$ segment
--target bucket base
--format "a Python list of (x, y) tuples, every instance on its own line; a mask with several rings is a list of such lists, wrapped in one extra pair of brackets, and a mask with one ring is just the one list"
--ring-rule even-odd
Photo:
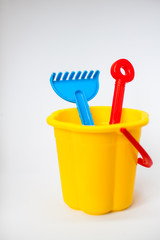
[(70, 205), (64, 201), (67, 206), (74, 210), (81, 211), (89, 215), (96, 215), (94, 216), (98, 215), (96, 216), (100, 215), (104, 215), (112, 212), (124, 211), (123, 210), (127, 209), (132, 206), (132, 202), (126, 206), (120, 209), (116, 209), (108, 210), (101, 212), (91, 212), (78, 208), (74, 207)]

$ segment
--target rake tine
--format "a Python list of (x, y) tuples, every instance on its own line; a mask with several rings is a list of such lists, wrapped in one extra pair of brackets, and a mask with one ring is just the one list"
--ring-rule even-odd
[(57, 76), (56, 81), (60, 81), (61, 80), (62, 72), (59, 72)]
[(93, 78), (97, 78), (99, 76), (100, 72), (99, 70), (98, 70), (94, 73)]
[(87, 75), (88, 71), (84, 71), (81, 77), (81, 79), (85, 79), (86, 75)]
[(55, 79), (56, 73), (53, 72), (50, 78), (50, 82), (53, 82)]
[(69, 72), (65, 72), (64, 76), (63, 76), (62, 80), (66, 80), (69, 74)]
[(76, 72), (72, 71), (69, 77), (69, 80), (72, 80), (74, 77), (75, 73)]
[(75, 79), (79, 79), (80, 75), (81, 75), (81, 71), (77, 71), (79, 72), (77, 73)]
[(88, 75), (87, 78), (88, 79), (90, 79), (92, 76), (94, 72), (95, 71), (91, 70)]

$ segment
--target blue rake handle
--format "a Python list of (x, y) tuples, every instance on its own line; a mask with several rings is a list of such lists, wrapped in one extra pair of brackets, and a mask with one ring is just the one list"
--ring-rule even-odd
[(79, 113), (80, 118), (83, 125), (94, 125), (93, 119), (91, 114), (87, 100), (85, 94), (81, 91), (76, 91), (75, 95), (77, 108)]

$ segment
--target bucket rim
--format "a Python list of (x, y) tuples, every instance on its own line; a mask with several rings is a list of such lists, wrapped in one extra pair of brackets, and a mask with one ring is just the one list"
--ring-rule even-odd
[[(142, 115), (141, 120), (131, 122), (114, 124), (110, 125), (109, 124), (89, 126), (76, 124), (74, 123), (60, 121), (56, 120), (56, 119), (60, 113), (67, 111), (74, 111), (72, 110), (77, 108), (67, 108), (65, 109), (57, 110), (47, 117), (47, 123), (55, 128), (64, 129), (62, 130), (67, 130), (75, 132), (97, 133), (110, 132), (120, 132), (121, 127), (122, 128), (133, 129), (139, 127), (146, 126), (149, 121), (149, 114), (146, 112), (141, 110), (129, 108), (122, 108), (125, 110), (132, 110), (136, 112), (141, 112)], [(111, 109), (111, 106), (91, 106), (90, 109), (98, 109), (102, 108), (108, 110), (106, 109)]]

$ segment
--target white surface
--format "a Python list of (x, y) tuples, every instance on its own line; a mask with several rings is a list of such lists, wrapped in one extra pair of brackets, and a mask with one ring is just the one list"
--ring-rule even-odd
[[(160, 100), (159, 58), (160, 54), (160, 13), (160, 2), (155, 0), (145, 1), (61, 1), (4, 1), (0, 0), (0, 27), (1, 31), (0, 50), (0, 61), (1, 65), (0, 78), (0, 144), (1, 148), (0, 157), (0, 240), (39, 239), (108, 239), (112, 240), (121, 239), (131, 239), (160, 240), (160, 169), (159, 165), (160, 157), (159, 150), (160, 126), (159, 122), (160, 116), (159, 104)], [(141, 142), (153, 159), (154, 165), (150, 170), (138, 166), (137, 171), (133, 206), (126, 210), (101, 216), (90, 216), (78, 211), (72, 210), (64, 204), (62, 197), (56, 149), (53, 129), (46, 124), (46, 118), (51, 112), (62, 108), (73, 107), (73, 105), (60, 99), (52, 90), (49, 83), (50, 73), (62, 71), (99, 69), (101, 73), (100, 78), (100, 89), (98, 95), (91, 101), (89, 105), (111, 105), (114, 86), (114, 81), (110, 75), (110, 68), (112, 63), (119, 58), (126, 58), (131, 61), (135, 68), (136, 74), (134, 81), (127, 85), (124, 102), (124, 107), (138, 108), (147, 111), (150, 115), (150, 123), (147, 127), (143, 128)]]

